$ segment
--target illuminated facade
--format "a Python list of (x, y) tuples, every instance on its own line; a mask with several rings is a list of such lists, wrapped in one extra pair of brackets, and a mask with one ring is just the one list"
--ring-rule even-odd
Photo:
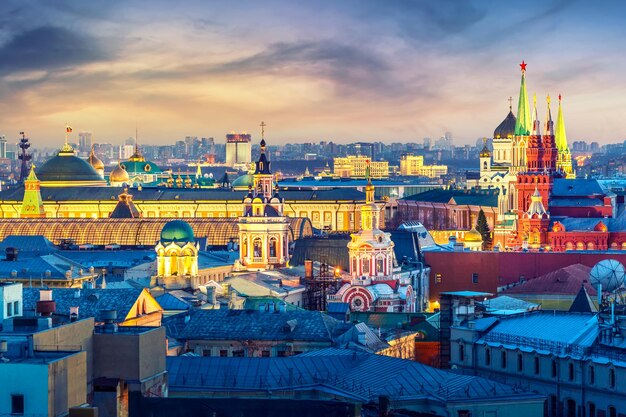
[(387, 161), (371, 161), (370, 158), (363, 156), (334, 157), (334, 167), (333, 171), (336, 176), (344, 178), (365, 178), (368, 167), (369, 167), (371, 178), (389, 178), (389, 166)]
[(35, 173), (35, 166), (31, 164), (31, 169), (30, 173), (24, 182), (24, 196), (21, 207), (20, 214), (20, 218), (41, 218), (45, 217), (45, 213), (43, 206), (40, 190), (40, 182)]
[(400, 174), (403, 176), (421, 176), (431, 178), (438, 178), (447, 174), (449, 168), (445, 165), (424, 165), (424, 157), (420, 155), (405, 154), (401, 156), (400, 163)]
[(368, 184), (366, 188), (366, 204), (361, 207), (361, 230), (351, 235), (351, 240), (348, 244), (349, 260), (349, 275), (335, 295), (329, 297), (329, 301), (339, 301), (348, 303), (352, 311), (415, 312), (415, 296), (409, 276), (402, 274), (401, 268), (396, 265), (394, 250), (394, 244), (389, 233), (384, 232), (379, 229), (379, 223), (381, 208), (374, 201), (374, 188), (367, 172)]
[(244, 215), (238, 220), (240, 249), (240, 262), (243, 267), (250, 270), (264, 269), (284, 266), (288, 264), (289, 256), (289, 224), (284, 214), (284, 202), (277, 187), (272, 196), (272, 175), (270, 169), (270, 164), (265, 155), (265, 142), (262, 138), (261, 145), (261, 154), (257, 163), (254, 175), (255, 191), (250, 187), (248, 194), (243, 200)]
[(161, 231), (160, 238), (155, 248), (157, 255), (157, 284), (169, 288), (175, 287), (180, 288), (185, 288), (192, 287), (191, 281), (198, 276), (198, 257), (199, 245), (196, 241), (191, 226), (186, 222), (179, 220), (174, 220), (166, 224)]
[(251, 135), (246, 133), (235, 134), (234, 132), (226, 135), (226, 166), (233, 167), (237, 165), (245, 165), (250, 164), (252, 160), (251, 149)]

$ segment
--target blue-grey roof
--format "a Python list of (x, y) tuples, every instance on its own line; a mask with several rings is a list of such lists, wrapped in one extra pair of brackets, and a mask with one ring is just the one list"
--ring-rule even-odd
[(350, 311), (350, 305), (349, 303), (341, 302), (329, 302), (327, 305), (327, 312), (330, 313), (336, 313), (345, 314)]
[[(487, 343), (517, 346), (549, 351), (556, 354), (563, 354), (582, 355), (585, 349), (592, 345), (598, 333), (598, 320), (596, 314), (574, 313), (538, 310), (534, 312), (518, 315), (500, 317), (494, 325), (490, 325), (489, 330), (482, 335), (482, 341)], [(482, 320), (493, 320), (493, 318), (475, 320), (475, 326), (482, 326)]]
[[(147, 290), (137, 289), (88, 289), (54, 288), (52, 291), (52, 298), (56, 304), (56, 308), (55, 315), (69, 317), (70, 307), (79, 307), (79, 317), (83, 318), (88, 317), (93, 317), (99, 320), (101, 310), (117, 310), (117, 322), (123, 322), (142, 292)], [(35, 310), (40, 294), (40, 289), (27, 287), (23, 289), (23, 306), (24, 310)]]
[(461, 375), (437, 369), (412, 361), (344, 349), (329, 348), (286, 358), (230, 358), (208, 357), (166, 357), (170, 391), (187, 391), (191, 389), (208, 392), (230, 391), (228, 392), (276, 389), (292, 390), (299, 389), (332, 390), (344, 396), (364, 401), (375, 400), (382, 395), (388, 396), (393, 400), (404, 400), (435, 404), (445, 407), (446, 403), (456, 400), (477, 402), (510, 401), (517, 399), (532, 399), (542, 401), (543, 397), (522, 392), (511, 387), (478, 377)]
[(604, 204), (603, 200), (596, 198), (551, 198), (549, 205), (553, 207), (588, 207), (603, 206)]
[[(60, 251), (55, 253), (27, 256), (23, 254), (14, 261), (0, 261), (0, 279), (10, 279), (14, 270), (17, 274), (17, 277), (21, 279), (32, 278), (34, 285), (38, 285), (40, 279), (67, 281), (66, 275), (67, 271), (71, 271), (71, 278), (74, 279), (89, 276), (88, 268), (61, 255)], [(81, 268), (83, 275), (80, 274)]]
[(128, 268), (145, 263), (154, 261), (156, 258), (156, 254), (154, 250), (143, 250), (125, 249), (123, 250), (65, 250), (61, 252), (63, 256), (76, 262), (85, 265), (92, 266), (96, 268), (114, 267), (123, 268)]
[[(180, 334), (181, 338), (191, 340), (290, 340), (324, 342), (331, 343), (333, 330), (341, 323), (321, 312), (304, 310), (280, 312), (270, 312), (250, 310), (214, 309), (216, 310), (200, 310), (192, 312), (190, 320)], [(292, 330), (286, 330), (289, 326), (288, 321), (295, 325)]]
[(169, 293), (165, 293), (161, 295), (154, 298), (164, 310), (189, 310), (191, 306), (190, 303), (187, 302), (174, 294)]
[(18, 254), (29, 256), (37, 255), (48, 254), (58, 251), (54, 244), (43, 236), (24, 236), (12, 235), (6, 237), (0, 244), (0, 255), (4, 254), (7, 248), (17, 248), (19, 252)]
[(586, 197), (594, 195), (602, 196), (606, 194), (605, 192), (596, 179), (568, 179), (558, 178), (554, 180), (553, 187), (551, 194), (554, 196), (573, 196)]

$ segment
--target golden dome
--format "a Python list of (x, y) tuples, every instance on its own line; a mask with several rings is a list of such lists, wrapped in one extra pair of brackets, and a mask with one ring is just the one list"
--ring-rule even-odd
[(96, 170), (104, 170), (104, 164), (95, 154), (93, 147), (92, 147), (88, 160), (91, 166)]
[(473, 227), (470, 231), (466, 232), (464, 238), (464, 242), (481, 242), (482, 244), (483, 240), (482, 235), (477, 231), (475, 227)]
[(111, 172), (109, 176), (109, 182), (112, 183), (122, 183), (127, 182), (131, 179), (130, 178), (126, 170), (118, 163), (118, 164)]

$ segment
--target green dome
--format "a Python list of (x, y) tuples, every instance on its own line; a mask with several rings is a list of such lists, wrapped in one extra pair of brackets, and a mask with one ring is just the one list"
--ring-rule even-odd
[(181, 243), (185, 244), (190, 242), (194, 244), (195, 240), (194, 233), (192, 228), (187, 222), (180, 220), (174, 220), (167, 223), (163, 228), (161, 232), (160, 241), (166, 244), (174, 242), (175, 243)]
[(243, 188), (247, 189), (250, 186), (254, 186), (254, 179), (253, 175), (249, 174), (245, 174), (237, 178), (232, 182), (231, 186), (234, 188)]
[(103, 182), (102, 178), (88, 162), (70, 153), (59, 152), (58, 154), (45, 162), (35, 173), (41, 182)]

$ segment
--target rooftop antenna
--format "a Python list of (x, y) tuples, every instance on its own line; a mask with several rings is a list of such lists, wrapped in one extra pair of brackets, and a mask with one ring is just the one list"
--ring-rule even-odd
[(267, 126), (265, 122), (263, 120), (259, 126), (261, 127), (261, 134), (263, 140), (264, 138), (264, 128)]

